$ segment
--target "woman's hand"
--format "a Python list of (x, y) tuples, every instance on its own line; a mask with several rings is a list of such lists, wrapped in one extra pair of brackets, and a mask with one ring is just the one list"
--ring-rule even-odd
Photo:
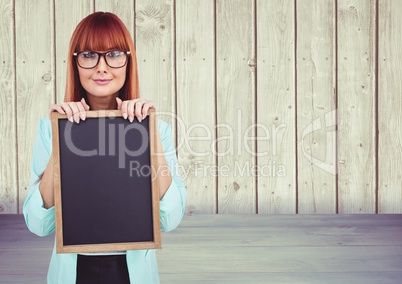
[(131, 123), (134, 119), (134, 115), (136, 117), (139, 122), (140, 122), (144, 119), (145, 119), (148, 114), (148, 110), (152, 108), (154, 109), (155, 108), (155, 104), (153, 101), (149, 101), (138, 99), (122, 101), (120, 98), (116, 97), (117, 104), (119, 111), (120, 109), (125, 120), (126, 119), (128, 118)]
[(81, 101), (77, 102), (65, 102), (61, 104), (53, 104), (50, 109), (50, 112), (56, 111), (62, 114), (66, 114), (68, 119), (72, 122), (74, 121), (78, 124), (80, 121), (80, 119), (84, 121), (86, 118), (86, 113), (90, 108), (88, 104), (86, 102), (84, 98), (82, 98)]

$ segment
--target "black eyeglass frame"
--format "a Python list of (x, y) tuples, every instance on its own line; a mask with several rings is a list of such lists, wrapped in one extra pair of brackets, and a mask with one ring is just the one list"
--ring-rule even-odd
[[(127, 65), (128, 60), (131, 53), (130, 51), (115, 50), (111, 50), (104, 52), (103, 53), (90, 50), (83, 50), (85, 51), (78, 52), (74, 52), (73, 55), (76, 59), (76, 61), (79, 66), (80, 67), (84, 69), (92, 69), (96, 67), (99, 63), (101, 57), (103, 56), (107, 65), (111, 68), (116, 69), (121, 68)], [(127, 55), (125, 63), (121, 66), (120, 67), (116, 67), (110, 66), (105, 56), (108, 52), (118, 51), (122, 52)], [(89, 51), (95, 53), (98, 55), (98, 59), (96, 64), (92, 67), (84, 67), (79, 64), (78, 59), (78, 55), (84, 52), (88, 52)]]

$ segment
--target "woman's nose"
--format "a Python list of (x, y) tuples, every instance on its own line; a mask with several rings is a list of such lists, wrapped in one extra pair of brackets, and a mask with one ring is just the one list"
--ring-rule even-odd
[(102, 55), (99, 60), (97, 67), (97, 71), (99, 72), (103, 72), (107, 71), (108, 66), (105, 59), (104, 55)]

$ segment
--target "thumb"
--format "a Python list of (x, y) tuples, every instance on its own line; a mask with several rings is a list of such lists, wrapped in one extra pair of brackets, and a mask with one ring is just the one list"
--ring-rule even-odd
[(122, 100), (118, 97), (116, 97), (117, 105), (118, 110), (121, 110)]
[(81, 101), (82, 105), (83, 105), (85, 110), (87, 111), (91, 108), (90, 107), (86, 102), (84, 98), (82, 98)]

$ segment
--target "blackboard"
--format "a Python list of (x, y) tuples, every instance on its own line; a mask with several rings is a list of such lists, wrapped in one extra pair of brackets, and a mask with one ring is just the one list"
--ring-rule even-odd
[(137, 249), (152, 249), (161, 247), (159, 212), (159, 195), (154, 167), (154, 155), (156, 147), (155, 136), (156, 127), (155, 116), (153, 110), (141, 123), (135, 119), (132, 123), (121, 116), (121, 111), (88, 111), (86, 120), (77, 124), (69, 121), (66, 116), (56, 112), (52, 113), (52, 124), (55, 202), (56, 218), (56, 249), (58, 253), (114, 251)]

